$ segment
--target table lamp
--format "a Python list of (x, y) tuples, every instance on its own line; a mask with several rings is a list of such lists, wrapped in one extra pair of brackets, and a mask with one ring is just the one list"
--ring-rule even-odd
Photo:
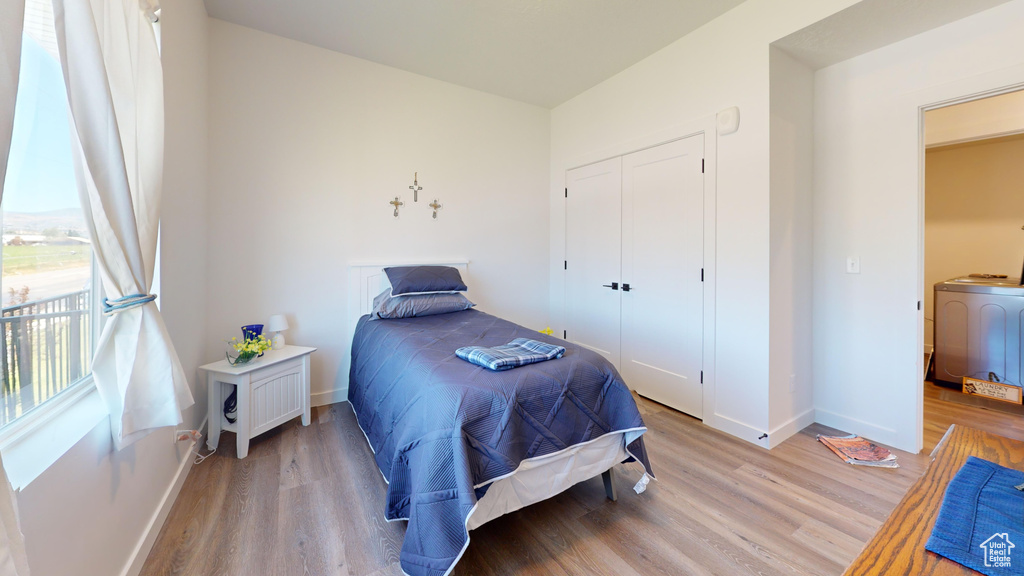
[(267, 331), (274, 333), (272, 340), (272, 350), (281, 350), (286, 344), (285, 339), (281, 332), (287, 330), (289, 327), (286, 317), (283, 315), (278, 314), (270, 316), (266, 327)]

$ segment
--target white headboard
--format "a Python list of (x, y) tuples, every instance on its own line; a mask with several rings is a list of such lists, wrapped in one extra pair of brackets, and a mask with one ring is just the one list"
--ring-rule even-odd
[(382, 270), (386, 267), (397, 266), (429, 265), (448, 266), (458, 269), (465, 277), (470, 260), (456, 258), (438, 260), (420, 261), (362, 262), (349, 263), (349, 315), (350, 333), (361, 316), (371, 311), (373, 299), (387, 286), (387, 280)]

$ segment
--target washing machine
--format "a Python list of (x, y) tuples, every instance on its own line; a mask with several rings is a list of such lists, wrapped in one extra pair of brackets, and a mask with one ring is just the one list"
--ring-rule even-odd
[(1024, 289), (1018, 278), (982, 278), (965, 276), (938, 283), (934, 287), (934, 361), (936, 382), (960, 387), (964, 376), (1020, 386), (1024, 363)]

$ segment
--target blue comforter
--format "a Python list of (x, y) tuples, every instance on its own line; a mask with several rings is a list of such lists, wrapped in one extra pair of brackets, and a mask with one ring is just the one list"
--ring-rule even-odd
[[(408, 519), (400, 566), (410, 576), (441, 576), (449, 572), (468, 544), (467, 520), (489, 482), (513, 472), (523, 460), (553, 453), (616, 431), (645, 429), (631, 394), (612, 365), (598, 354), (476, 310), (414, 318), (370, 321), (367, 315), (359, 320), (354, 334), (348, 398), (375, 454), (376, 461), (389, 485), (385, 515), (389, 520)], [(563, 358), (495, 373), (457, 358), (454, 350), (464, 346), (498, 346), (518, 337), (527, 337), (567, 347)], [(642, 438), (637, 437), (626, 448), (653, 477)]]

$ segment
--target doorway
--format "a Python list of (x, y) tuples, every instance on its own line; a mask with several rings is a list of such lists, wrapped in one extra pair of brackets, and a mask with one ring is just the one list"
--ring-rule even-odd
[[(1008, 414), (1024, 415), (1020, 391), (1024, 369), (1021, 322), (1024, 311), (1024, 289), (1020, 280), (1024, 251), (1024, 195), (1019, 192), (1024, 175), (1024, 89), (925, 110), (924, 115), (924, 218), (923, 223), (924, 327), (924, 447), (933, 446), (950, 423), (947, 415), (955, 413), (975, 427), (986, 421), (998, 431), (998, 422)], [(978, 396), (961, 392), (965, 377), (995, 383)], [(998, 401), (989, 394), (1006, 395)]]

